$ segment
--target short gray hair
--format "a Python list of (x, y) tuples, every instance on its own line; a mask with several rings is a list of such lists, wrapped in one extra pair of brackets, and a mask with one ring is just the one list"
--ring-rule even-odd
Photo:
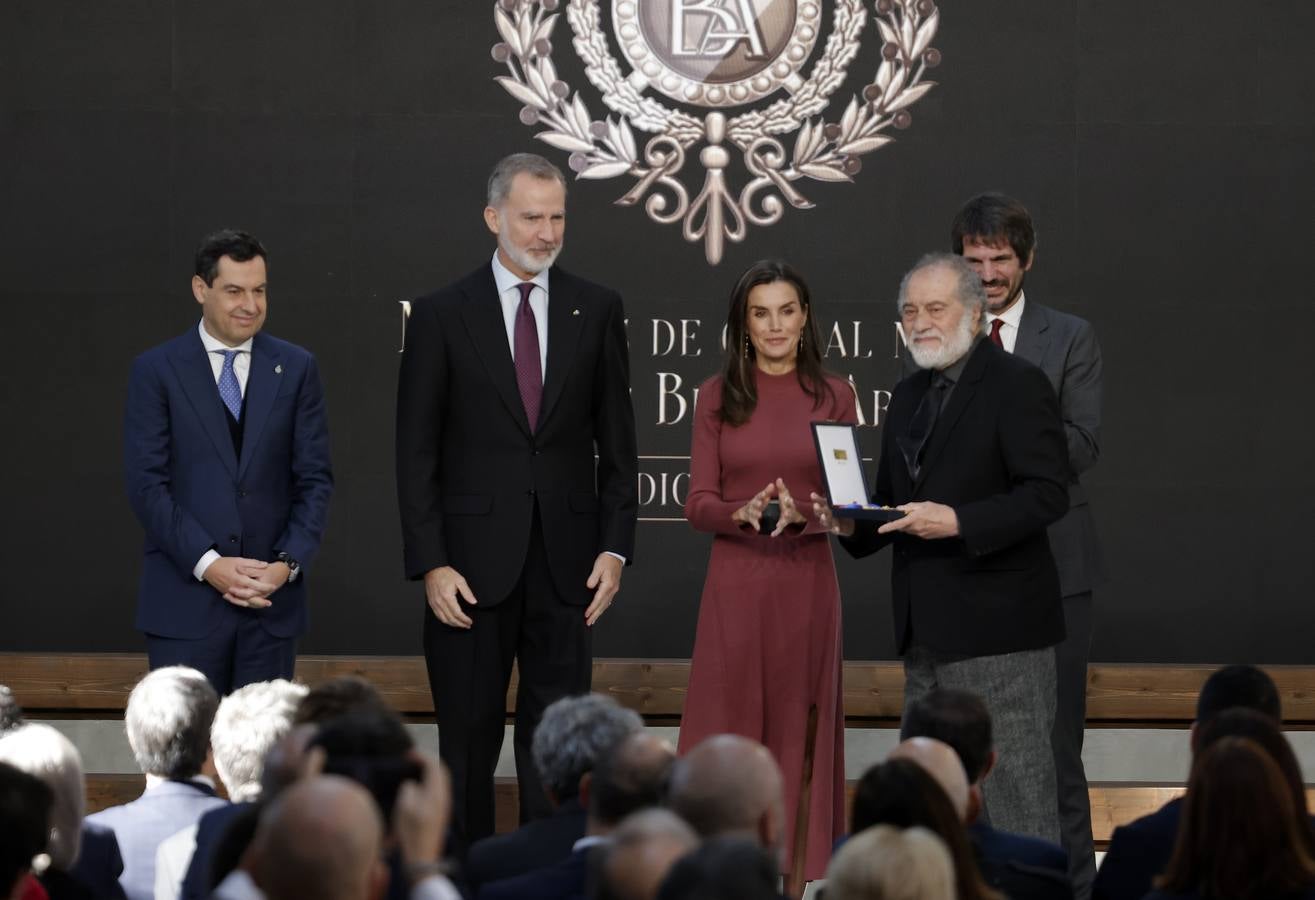
[(987, 296), (981, 278), (961, 256), (951, 253), (935, 252), (923, 255), (903, 277), (900, 283), (897, 301), (897, 312), (901, 313), (907, 297), (908, 286), (913, 277), (924, 270), (941, 268), (950, 270), (956, 277), (956, 296), (968, 311), (980, 318), (986, 308)]
[(562, 698), (548, 706), (533, 736), (532, 747), (533, 761), (545, 788), (551, 790), (558, 800), (576, 796), (580, 777), (589, 771), (625, 737), (643, 727), (642, 719), (633, 711), (622, 707), (610, 698), (598, 693)]
[(565, 176), (559, 168), (543, 156), (531, 153), (515, 153), (505, 157), (496, 164), (488, 180), (487, 203), (489, 207), (500, 209), (507, 199), (515, 176), (523, 173), (539, 179), (557, 181), (566, 190), (567, 184)]
[(41, 780), (53, 793), (53, 802), (50, 814), (51, 833), (47, 848), (53, 867), (60, 871), (67, 871), (75, 864), (80, 848), (81, 827), (85, 812), (85, 789), (82, 763), (78, 750), (63, 734), (48, 725), (31, 723), (12, 730), (0, 738), (0, 762), (5, 762)]
[(5, 733), (24, 724), (24, 720), (22, 710), (10, 689), (4, 685), (0, 685), (0, 735)]
[(190, 778), (198, 774), (205, 760), (209, 745), (210, 729), (218, 704), (218, 695), (201, 672), (185, 666), (171, 666), (154, 670), (139, 681), (129, 696), (125, 718), (127, 736), (139, 768), (145, 773), (172, 779)]
[(218, 773), (233, 803), (259, 799), (265, 758), (274, 745), (291, 730), (293, 717), (300, 701), (307, 693), (307, 687), (282, 679), (247, 684), (221, 700), (211, 728), (211, 744)]
[(889, 825), (879, 825), (867, 829), (850, 838), (834, 856), (826, 872), (827, 896), (833, 900), (953, 900), (956, 896), (955, 870), (950, 853), (945, 844), (936, 834), (921, 826), (902, 830)]

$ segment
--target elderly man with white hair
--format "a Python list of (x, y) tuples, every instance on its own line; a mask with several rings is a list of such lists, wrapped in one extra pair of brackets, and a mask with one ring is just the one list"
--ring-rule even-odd
[(109, 830), (85, 823), (85, 793), (83, 767), (78, 751), (66, 737), (48, 725), (33, 723), (20, 725), (0, 736), (0, 760), (36, 777), (46, 784), (54, 797), (50, 812), (50, 835), (46, 850), (51, 862), (38, 878), (52, 900), (68, 897), (123, 897), (123, 892), (117, 880), (123, 868), (116, 839)]
[(205, 837), (200, 836), (199, 823), (193, 823), (163, 841), (156, 852), (155, 900), (177, 900), (194, 853), (202, 853), (205, 864), (216, 839), (233, 815), (240, 811), (241, 805), (259, 799), (265, 758), (276, 743), (290, 731), (298, 705), (307, 692), (307, 687), (282, 679), (247, 684), (222, 699), (211, 728), (211, 745), (215, 767), (232, 803), (206, 813)]
[(112, 829), (118, 841), (125, 866), (119, 880), (129, 900), (154, 900), (156, 851), (163, 840), (198, 821), (203, 814), (226, 803), (215, 795), (213, 779), (201, 773), (210, 766), (210, 729), (219, 700), (203, 673), (189, 667), (171, 666), (152, 671), (139, 681), (129, 696), (125, 718), (128, 739), (138, 766), (146, 777), (146, 787), (140, 798), (89, 816), (87, 821)]

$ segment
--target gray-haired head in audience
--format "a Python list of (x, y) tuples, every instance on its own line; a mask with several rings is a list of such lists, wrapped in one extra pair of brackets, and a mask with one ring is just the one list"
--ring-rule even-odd
[(233, 802), (251, 801), (259, 798), (265, 759), (273, 747), (291, 730), (293, 717), (301, 700), (307, 693), (307, 687), (282, 679), (247, 684), (221, 700), (211, 730), (211, 741), (216, 769)]
[(0, 760), (38, 778), (52, 791), (53, 799), (50, 814), (50, 836), (46, 851), (55, 870), (68, 871), (76, 861), (80, 847), (82, 822), (85, 814), (85, 792), (83, 768), (79, 752), (67, 738), (52, 727), (43, 724), (31, 723), (11, 730), (0, 737)]
[(4, 685), (0, 685), (0, 736), (5, 733), (23, 724), (24, 720), (22, 710), (10, 689)]
[(939, 837), (928, 829), (917, 827), (902, 830), (889, 825), (878, 825), (861, 832), (846, 842), (832, 860), (826, 875), (826, 895), (829, 900), (953, 900), (957, 895), (953, 865), (949, 851)]
[(139, 768), (145, 773), (169, 779), (189, 779), (199, 774), (209, 752), (210, 729), (218, 706), (218, 696), (202, 673), (186, 666), (170, 666), (151, 671), (135, 686), (129, 697), (125, 717), (127, 736)]
[(595, 767), (599, 760), (625, 737), (643, 727), (642, 719), (634, 712), (624, 708), (608, 697), (596, 693), (563, 698), (548, 706), (534, 734), (532, 745), (532, 756), (543, 783), (555, 803), (559, 804), (577, 795), (580, 778)]

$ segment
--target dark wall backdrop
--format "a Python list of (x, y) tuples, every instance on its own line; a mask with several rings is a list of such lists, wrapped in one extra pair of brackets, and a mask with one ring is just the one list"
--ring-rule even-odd
[[(817, 207), (752, 233), (714, 268), (673, 229), (611, 204), (630, 181), (580, 182), (572, 187), (564, 266), (620, 289), (627, 300), (645, 503), (636, 562), (595, 639), (599, 655), (683, 657), (690, 652), (708, 540), (678, 521), (693, 386), (716, 369), (726, 294), (736, 274), (756, 257), (786, 255), (812, 279), (818, 317), (835, 330), (828, 361), (858, 384), (872, 449), (884, 395), (897, 380), (893, 297), (900, 273), (924, 250), (946, 248), (951, 215), (970, 194), (995, 187), (1017, 195), (1034, 211), (1042, 238), (1027, 296), (1091, 319), (1105, 349), (1104, 457), (1088, 479), (1113, 579), (1098, 595), (1094, 660), (1311, 662), (1315, 429), (1310, 425), (1311, 210), (1315, 208), (1315, 69), (1309, 60), (1315, 5), (1297, 1), (943, 0), (938, 87), (913, 108), (913, 127), (869, 157), (854, 185), (805, 184)], [(337, 487), (321, 561), (312, 572), (313, 621), (306, 652), (418, 653), (422, 595), (402, 578), (391, 451), (401, 301), (442, 285), (488, 259), (493, 245), (480, 220), (486, 169), (503, 152), (537, 148), (564, 165), (566, 155), (536, 143), (494, 77), (492, 4), (483, 0), (113, 0), (6, 0), (0, 6), (0, 378), (4, 418), (3, 647), (27, 650), (137, 650), (143, 645), (131, 627), (141, 535), (123, 497), (120, 442), (123, 393), (131, 357), (197, 323), (189, 288), (191, 250), (201, 235), (221, 225), (250, 228), (271, 248), (270, 332), (312, 348), (326, 380)], [(885, 558), (840, 560), (848, 658), (893, 656)], [(601, 112), (560, 23), (555, 57), (564, 77)], [(835, 104), (872, 77), (878, 43), (871, 34)], [(671, 331), (691, 335), (667, 353)]]

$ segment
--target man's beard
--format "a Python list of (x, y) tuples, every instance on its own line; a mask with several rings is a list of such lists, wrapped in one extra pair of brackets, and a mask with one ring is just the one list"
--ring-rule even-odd
[(919, 347), (914, 339), (916, 334), (909, 336), (908, 346), (916, 365), (921, 369), (942, 370), (952, 365), (967, 353), (972, 345), (974, 334), (974, 318), (966, 311), (961, 317), (958, 326), (953, 333), (947, 336), (942, 333), (942, 340), (936, 349), (924, 349)]
[(562, 242), (558, 243), (551, 253), (546, 256), (530, 254), (528, 251), (512, 246), (500, 236), (499, 244), (504, 253), (522, 270), (533, 275), (536, 275), (552, 266), (562, 249)]

